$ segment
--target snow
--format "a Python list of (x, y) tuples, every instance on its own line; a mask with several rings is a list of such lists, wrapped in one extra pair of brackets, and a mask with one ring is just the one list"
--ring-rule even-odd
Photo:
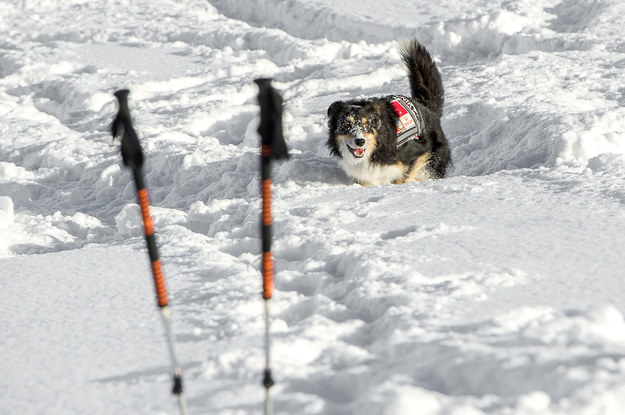
[[(131, 176), (108, 132), (117, 108), (113, 91), (128, 87), (131, 113), (146, 155), (145, 172), (172, 310), (173, 327), (190, 414), (261, 414), (263, 409), (264, 325), (260, 272), (258, 118), (255, 77), (271, 77), (285, 100), (284, 124), (292, 159), (274, 164), (274, 250), (277, 274), (271, 313), (274, 414), (585, 415), (625, 413), (625, 285), (622, 281), (625, 204), (625, 48), (621, 28), (625, 5), (621, 0), (448, 1), (390, 6), (380, 1), (283, 0), (90, 1), (0, 1), (0, 290), (2, 297), (0, 319), (0, 412), (26, 414), (178, 414), (171, 388), (170, 362), (155, 299)], [(408, 83), (396, 49), (399, 38), (416, 37), (428, 48), (439, 65), (446, 91), (443, 126), (453, 150), (454, 167), (447, 179), (393, 186), (363, 187), (352, 183), (326, 149), (326, 108), (336, 100), (409, 92)]]

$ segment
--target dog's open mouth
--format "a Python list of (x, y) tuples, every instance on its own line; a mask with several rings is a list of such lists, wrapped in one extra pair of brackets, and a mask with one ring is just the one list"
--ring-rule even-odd
[(362, 147), (354, 148), (347, 146), (347, 147), (355, 158), (360, 158), (364, 157), (365, 151), (366, 149)]

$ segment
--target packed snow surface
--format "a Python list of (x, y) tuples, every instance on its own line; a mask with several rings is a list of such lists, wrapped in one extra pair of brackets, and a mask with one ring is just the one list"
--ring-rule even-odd
[[(118, 108), (113, 91), (130, 88), (129, 107), (146, 155), (145, 173), (171, 304), (173, 326), (190, 414), (262, 414), (265, 322), (261, 295), (258, 108), (254, 78), (270, 76), (285, 99), (284, 125), (292, 158), (274, 165), (274, 250), (277, 274), (271, 313), (274, 414), (434, 415), (535, 414), (616, 415), (625, 413), (625, 115), (625, 42), (622, 28), (623, 0), (446, 0), (392, 4), (378, 0), (108, 0), (1, 0), (0, 5), (0, 375), (0, 414), (176, 414), (169, 357), (156, 303), (132, 179), (108, 131)], [(454, 167), (447, 179), (393, 186), (362, 187), (350, 181), (326, 149), (326, 109), (335, 100), (409, 93), (408, 81), (396, 49), (399, 38), (416, 38), (430, 50), (442, 74), (447, 99), (442, 123), (453, 150)]]

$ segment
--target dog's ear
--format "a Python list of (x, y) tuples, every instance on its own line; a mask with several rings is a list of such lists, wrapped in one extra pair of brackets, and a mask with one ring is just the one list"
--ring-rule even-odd
[(379, 114), (375, 114), (375, 116), (370, 118), (369, 120), (371, 128), (375, 129), (376, 130), (380, 130), (382, 122), (381, 123), (381, 118)]
[(376, 103), (372, 105), (373, 108), (372, 115), (369, 120), (371, 127), (377, 130), (381, 129), (382, 123), (382, 119), (384, 115), (384, 108), (378, 103)]
[(341, 101), (337, 101), (330, 105), (328, 109), (327, 114), (328, 116), (332, 117), (346, 107), (345, 103)]

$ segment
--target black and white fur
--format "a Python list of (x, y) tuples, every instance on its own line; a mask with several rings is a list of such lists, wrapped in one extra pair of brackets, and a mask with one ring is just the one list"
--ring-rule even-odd
[(328, 117), (329, 136), (327, 143), (332, 155), (336, 156), (346, 173), (362, 185), (374, 185), (395, 184), (439, 178), (443, 178), (451, 162), (449, 146), (440, 124), (444, 100), (444, 92), (440, 74), (428, 51), (414, 39), (400, 44), (400, 54), (407, 68), (412, 97), (410, 100), (418, 110), (422, 131), (418, 137), (398, 147), (396, 124), (399, 120), (399, 116), (391, 104), (394, 96), (334, 102), (328, 109)]

